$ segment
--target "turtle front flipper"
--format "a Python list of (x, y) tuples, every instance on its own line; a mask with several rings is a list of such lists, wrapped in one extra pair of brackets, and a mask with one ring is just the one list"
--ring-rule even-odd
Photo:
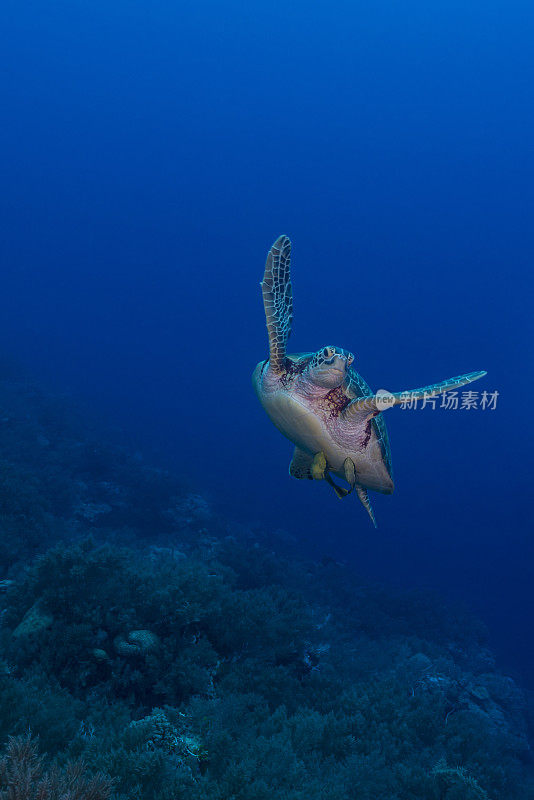
[(274, 372), (279, 374), (284, 371), (287, 343), (290, 334), (293, 313), (292, 294), (292, 289), (290, 277), (290, 265), (291, 243), (287, 236), (283, 235), (275, 241), (270, 250), (267, 257), (263, 279), (261, 285), (269, 339), (270, 365)]
[(432, 397), (463, 386), (481, 378), (488, 374), (484, 371), (476, 371), (445, 380), (441, 382), (416, 389), (393, 393), (381, 391), (376, 394), (352, 400), (341, 413), (345, 420), (355, 416), (362, 419), (371, 417), (394, 406), (409, 402)]

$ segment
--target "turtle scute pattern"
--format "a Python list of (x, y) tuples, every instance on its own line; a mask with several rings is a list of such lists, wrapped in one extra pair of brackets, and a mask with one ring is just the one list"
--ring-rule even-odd
[(292, 289), (290, 279), (290, 265), (291, 243), (288, 237), (283, 235), (278, 238), (268, 253), (262, 285), (262, 289), (270, 347), (270, 361), (272, 369), (280, 374), (284, 369), (286, 346), (290, 333), (293, 314)]

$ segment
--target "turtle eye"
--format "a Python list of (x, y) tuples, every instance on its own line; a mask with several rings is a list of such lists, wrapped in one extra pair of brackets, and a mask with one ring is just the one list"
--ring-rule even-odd
[(330, 358), (334, 356), (336, 351), (334, 347), (329, 346), (324, 348), (323, 353), (325, 358)]
[(354, 357), (352, 353), (349, 353), (347, 359), (347, 364), (350, 366), (354, 361)]

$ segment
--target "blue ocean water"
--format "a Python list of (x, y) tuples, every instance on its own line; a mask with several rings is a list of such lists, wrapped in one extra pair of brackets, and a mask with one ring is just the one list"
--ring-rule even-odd
[[(1, 199), (2, 278), (0, 332), (2, 353), (23, 363), (36, 378), (81, 397), (101, 418), (124, 429), (145, 452), (185, 474), (229, 517), (290, 532), (307, 550), (347, 562), (363, 575), (396, 586), (428, 588), (468, 604), (488, 625), (501, 665), (533, 687), (531, 474), (533, 435), (531, 397), (533, 213), (533, 8), (526, 2), (347, 3), (133, 2), (4, 2), (0, 11), (2, 192)], [(331, 343), (353, 350), (358, 369), (374, 389), (405, 390), (480, 368), (489, 374), (472, 389), (498, 393), (496, 409), (388, 411), (396, 490), (392, 497), (373, 497), (379, 530), (375, 531), (354, 497), (340, 503), (326, 486), (290, 480), (287, 471), (292, 449), (267, 420), (249, 385), (252, 369), (268, 352), (259, 285), (269, 244), (282, 232), (292, 237), (295, 317), (290, 350), (298, 352)]]

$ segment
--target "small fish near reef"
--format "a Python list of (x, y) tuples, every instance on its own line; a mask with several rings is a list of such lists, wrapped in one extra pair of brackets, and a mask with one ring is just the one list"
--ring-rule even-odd
[[(286, 349), (291, 330), (293, 311), (290, 265), (291, 242), (287, 236), (279, 236), (269, 251), (261, 284), (269, 341), (269, 358), (257, 364), (252, 377), (253, 384), (261, 403), (273, 423), (296, 446), (288, 472), (296, 479), (327, 480), (340, 500), (355, 490), (376, 528), (375, 518), (368, 496), (368, 489), (390, 495), (394, 488), (388, 435), (381, 411), (408, 401), (432, 397), (463, 386), (484, 376), (486, 371), (472, 372), (418, 389), (392, 393), (381, 390), (375, 394), (354, 368), (354, 355), (344, 348), (328, 345), (313, 353), (287, 354)], [(337, 485), (332, 476), (347, 481), (349, 488)]]

